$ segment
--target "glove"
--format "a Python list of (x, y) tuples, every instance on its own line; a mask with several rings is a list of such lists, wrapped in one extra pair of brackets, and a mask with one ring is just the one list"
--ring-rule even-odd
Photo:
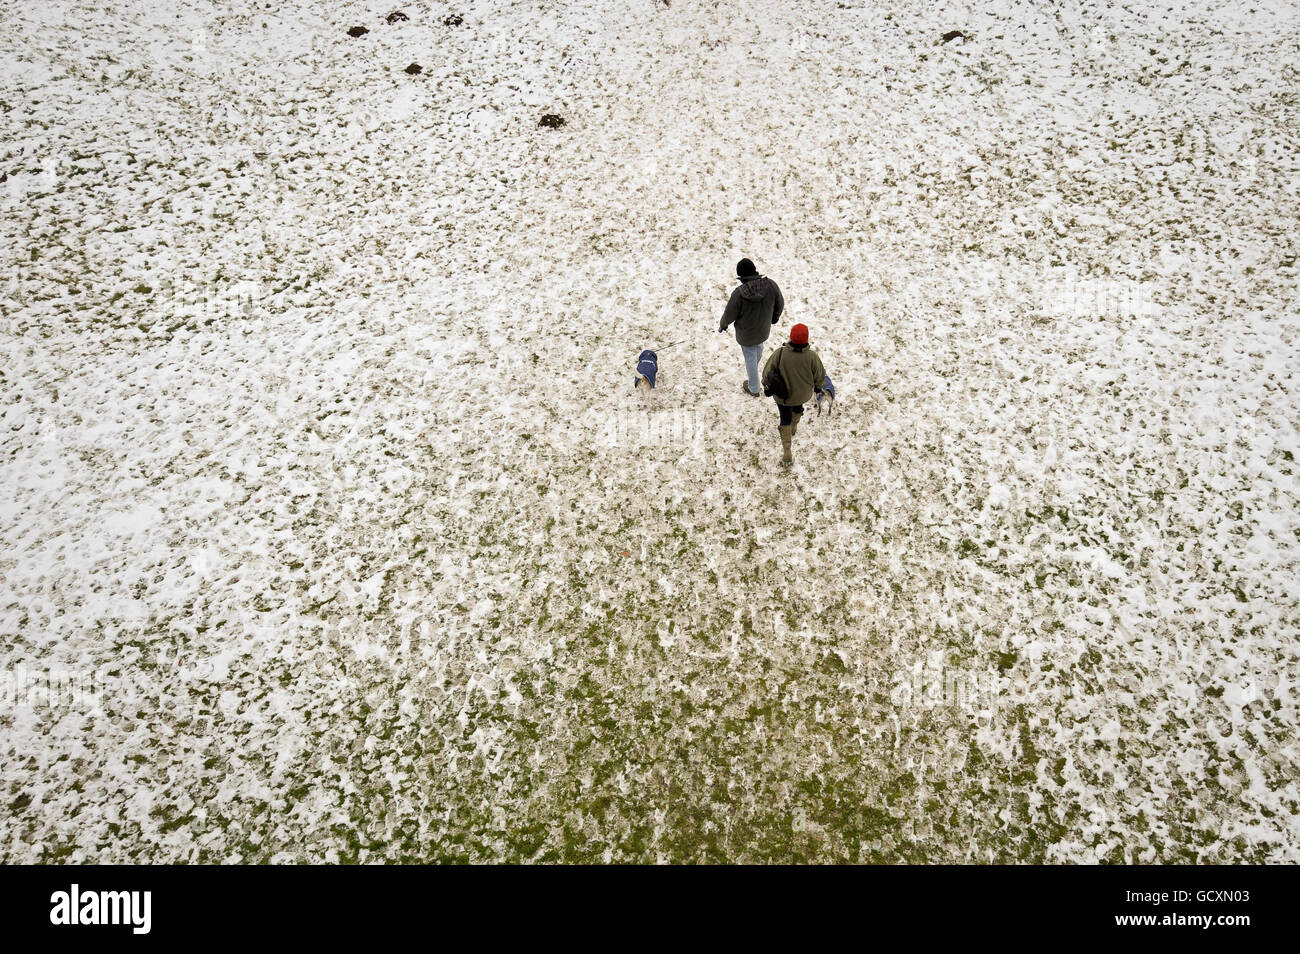
[(775, 325), (779, 322), (779, 318), (775, 317), (774, 317), (771, 322), (774, 326)]

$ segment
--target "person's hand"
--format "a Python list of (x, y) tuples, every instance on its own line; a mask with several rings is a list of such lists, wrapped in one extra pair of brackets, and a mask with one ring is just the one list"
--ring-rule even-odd
[(774, 325), (778, 324), (780, 318), (774, 317), (771, 323)]

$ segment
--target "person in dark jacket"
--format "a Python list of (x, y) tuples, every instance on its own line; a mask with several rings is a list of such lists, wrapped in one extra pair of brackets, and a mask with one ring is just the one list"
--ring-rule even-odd
[(747, 380), (741, 384), (743, 392), (754, 397), (760, 395), (758, 367), (763, 343), (769, 338), (771, 326), (778, 322), (784, 310), (784, 299), (775, 281), (759, 274), (753, 262), (744, 257), (737, 265), (737, 278), (740, 284), (732, 293), (722, 316), (719, 332), (725, 332), (734, 322), (736, 342), (740, 345), (746, 365)]
[(783, 448), (782, 465), (788, 467), (793, 464), (791, 444), (803, 412), (803, 406), (815, 393), (820, 394), (826, 386), (826, 373), (820, 357), (808, 347), (808, 328), (801, 323), (792, 327), (788, 342), (770, 355), (763, 369), (764, 381), (775, 368), (785, 382), (787, 394), (783, 397), (774, 396), (779, 414), (779, 431)]

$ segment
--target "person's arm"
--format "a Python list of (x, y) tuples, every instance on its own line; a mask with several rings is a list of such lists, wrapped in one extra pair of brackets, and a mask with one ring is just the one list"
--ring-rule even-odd
[(819, 394), (824, 390), (826, 377), (824, 366), (819, 356), (814, 351), (813, 355), (814, 361), (813, 365), (814, 379), (814, 391)]
[(725, 332), (730, 325), (740, 317), (740, 308), (739, 287), (732, 292), (722, 317), (719, 332)]
[(773, 281), (772, 283), (775, 290), (775, 302), (773, 310), (772, 324), (777, 324), (784, 310), (784, 302), (783, 297), (778, 285)]

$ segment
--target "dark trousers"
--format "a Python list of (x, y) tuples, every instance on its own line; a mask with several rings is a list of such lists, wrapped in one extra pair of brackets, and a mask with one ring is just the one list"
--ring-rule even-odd
[(803, 414), (803, 405), (793, 406), (789, 406), (777, 403), (780, 419), (780, 426), (786, 426), (792, 423), (795, 416)]

